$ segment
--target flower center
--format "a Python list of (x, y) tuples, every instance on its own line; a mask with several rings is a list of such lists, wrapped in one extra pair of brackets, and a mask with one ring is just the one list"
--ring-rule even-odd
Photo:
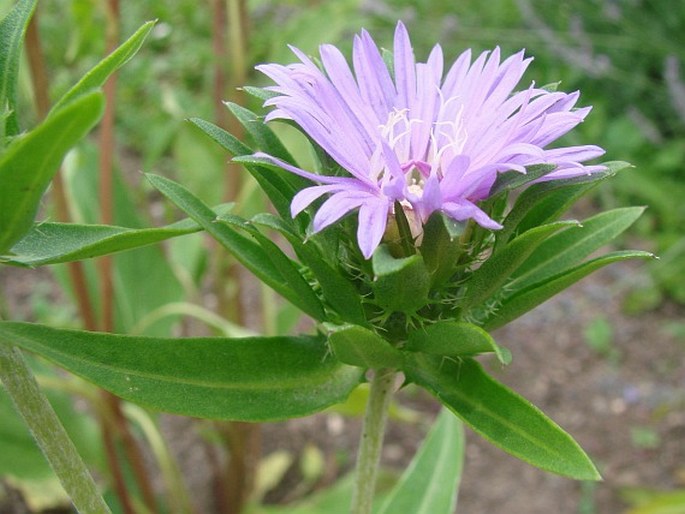
[[(444, 176), (444, 171), (451, 160), (463, 151), (467, 136), (463, 120), (463, 107), (455, 96), (446, 101), (440, 96), (440, 105), (433, 120), (426, 120), (410, 116), (410, 109), (394, 109), (389, 113), (386, 123), (379, 127), (381, 136), (396, 155), (402, 169), (405, 173), (407, 186), (416, 196), (421, 196), (425, 179), (434, 173), (441, 180)], [(380, 179), (389, 175), (384, 162), (379, 164), (377, 176)]]

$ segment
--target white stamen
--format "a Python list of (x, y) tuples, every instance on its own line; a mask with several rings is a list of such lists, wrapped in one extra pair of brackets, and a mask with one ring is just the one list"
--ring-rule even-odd
[[(443, 167), (450, 161), (452, 157), (461, 153), (467, 140), (467, 134), (463, 118), (464, 106), (460, 104), (452, 116), (446, 110), (460, 100), (457, 96), (450, 97), (446, 101), (439, 90), (439, 107), (437, 119), (442, 121), (432, 122), (429, 135), (429, 145), (424, 155), (411, 155), (411, 138), (415, 125), (428, 122), (418, 118), (410, 118), (410, 110), (406, 108), (402, 109), (395, 109), (389, 113), (386, 123), (378, 126), (381, 137), (395, 153), (400, 164), (405, 173), (409, 191), (418, 197), (423, 196), (423, 183), (421, 172), (417, 168), (415, 163), (421, 163), (432, 170), (431, 173), (436, 173), (439, 179), (445, 178)], [(382, 162), (382, 154), (378, 150), (372, 157), (372, 176), (380, 183), (385, 183), (391, 176)], [(417, 176), (422, 180), (417, 180)]]

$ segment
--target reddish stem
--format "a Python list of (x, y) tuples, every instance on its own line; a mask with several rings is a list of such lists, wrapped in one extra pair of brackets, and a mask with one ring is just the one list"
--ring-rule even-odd
[[(114, 172), (116, 93), (117, 73), (113, 73), (103, 86), (106, 104), (101, 126), (100, 139), (100, 181), (99, 186), (100, 220), (103, 224), (110, 225), (114, 223)], [(144, 503), (149, 512), (156, 513), (157, 509), (153, 491), (141, 452), (122, 411), (120, 400), (112, 394), (103, 391), (102, 395), (115, 421), (115, 433), (121, 437), (123, 448), (141, 491)], [(115, 328), (115, 321), (113, 271), (113, 261), (109, 255), (98, 260), (98, 271), (101, 289), (102, 314), (101, 331), (113, 332)], [(119, 0), (107, 0), (107, 15), (106, 50), (108, 54), (115, 50), (118, 44), (120, 15)], [(111, 436), (108, 429), (105, 434)]]
[[(244, 128), (233, 116), (227, 120), (227, 110), (223, 103), (228, 87), (230, 100), (244, 104), (243, 92), (237, 89), (246, 79), (247, 8), (245, 0), (213, 0), (213, 22), (212, 45), (215, 60), (213, 97), (216, 123), (240, 139), (244, 138)], [(254, 486), (256, 466), (261, 450), (260, 426), (256, 424), (240, 423), (216, 423), (230, 455), (226, 469), (216, 475), (216, 502), (220, 512), (228, 514), (238, 514), (243, 508)], [(217, 252), (214, 264), (216, 292), (219, 312), (238, 324), (245, 325), (245, 308), (242, 296), (240, 269), (234, 260), (227, 258), (224, 252)], [(235, 201), (239, 196), (242, 186), (241, 167), (228, 163), (225, 176), (224, 195), (226, 201)], [(231, 62), (231, 72), (227, 79), (225, 65)], [(234, 284), (232, 295), (224, 285), (228, 283)]]
[[(49, 89), (49, 80), (47, 75), (45, 62), (42, 50), (38, 25), (39, 6), (37, 6), (33, 16), (28, 25), (26, 36), (26, 48), (31, 75), (38, 118), (43, 119), (50, 110)], [(97, 327), (97, 319), (93, 308), (82, 263), (77, 261), (68, 263), (67, 267), (76, 300), (79, 313), (86, 329), (94, 331)], [(59, 169), (53, 180), (53, 193), (56, 209), (56, 216), (59, 221), (68, 222), (70, 218), (67, 199), (61, 171)]]

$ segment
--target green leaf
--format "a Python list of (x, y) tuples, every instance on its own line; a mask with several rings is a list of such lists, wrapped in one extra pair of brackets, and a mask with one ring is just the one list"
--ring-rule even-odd
[(463, 467), (464, 453), (464, 436), (462, 424), (449, 410), (443, 409), (416, 455), (383, 505), (378, 514), (410, 513), (415, 514), (452, 514), (455, 509), (459, 484)]
[(0, 136), (14, 136), (20, 131), (16, 114), (16, 92), (19, 62), (20, 61), (23, 38), (36, 5), (36, 0), (19, 0), (8, 14), (0, 22), (0, 110), (9, 109), (6, 119), (0, 121), (4, 124), (0, 131)]
[(575, 221), (562, 221), (534, 228), (513, 239), (507, 245), (496, 251), (477, 269), (473, 273), (467, 284), (468, 289), (461, 303), (461, 307), (465, 310), (472, 306), (476, 306), (489, 298), (494, 294), (506, 283), (511, 280), (511, 275), (547, 237), (563, 228), (567, 228), (570, 232), (580, 224)]
[(234, 156), (251, 155), (255, 151), (243, 143), (230, 133), (218, 126), (212, 123), (202, 119), (194, 117), (188, 120), (196, 126), (228, 152)]
[(301, 271), (296, 265), (273, 241), (263, 234), (253, 225), (244, 219), (231, 215), (225, 215), (217, 217), (217, 220), (228, 224), (233, 227), (247, 231), (259, 244), (272, 263), (292, 290), (294, 294), (298, 299), (297, 305), (301, 305), (304, 311), (315, 319), (321, 321), (325, 319), (325, 314), (321, 302), (309, 283), (304, 279)]
[(218, 222), (216, 213), (181, 185), (163, 177), (150, 174), (146, 174), (150, 183), (195, 221), (213, 237), (234, 255), (236, 259), (252, 272), (262, 281), (295, 305), (308, 312), (310, 305), (292, 290), (270, 256), (258, 243), (225, 224)]
[(475, 431), (510, 454), (544, 470), (580, 480), (597, 480), (601, 478), (596, 468), (582, 449), (570, 436), (532, 404), (486, 374), (477, 362), (469, 358), (456, 360), (434, 357), (417, 354), (413, 362), (409, 361), (405, 371), (407, 378), (428, 390)]
[(108, 78), (112, 74), (127, 62), (138, 52), (147, 36), (155, 25), (156, 21), (149, 21), (144, 24), (126, 41), (89, 71), (68, 91), (57, 102), (50, 111), (52, 116), (64, 106), (76, 98), (94, 89), (100, 88)]
[(25, 235), (30, 230), (42, 196), (68, 150), (78, 142), (99, 120), (102, 113), (104, 100), (100, 92), (92, 92), (79, 98), (47, 119), (26, 135), (14, 139), (0, 158), (0, 254), (4, 253)]
[(522, 186), (528, 183), (552, 172), (556, 167), (556, 165), (548, 164), (537, 164), (526, 167), (526, 173), (521, 173), (513, 170), (503, 173), (498, 174), (497, 178), (490, 191), (489, 195), (493, 196), (503, 191), (514, 189)]
[(187, 219), (163, 227), (155, 228), (137, 229), (114, 226), (84, 224), (42, 223), (34, 225), (27, 235), (12, 248), (10, 255), (0, 257), (0, 262), (16, 265), (30, 267), (81, 260), (114, 253), (156, 243), (171, 238), (200, 231), (201, 227), (191, 220)]
[(431, 325), (411, 332), (407, 342), (403, 349), (414, 352), (424, 352), (432, 355), (452, 357), (465, 357), (485, 353), (494, 352), (501, 363), (507, 366), (511, 361), (511, 354), (507, 349), (499, 346), (488, 332), (477, 326), (466, 322), (441, 321)]
[(511, 235), (516, 233), (521, 234), (530, 229), (556, 220), (580, 197), (621, 170), (631, 167), (628, 163), (616, 161), (604, 163), (608, 170), (577, 178), (562, 180), (554, 180), (533, 185), (522, 192), (504, 222), (504, 228), (496, 233), (497, 247), (509, 241)]
[(381, 245), (375, 252), (372, 258), (372, 264), (375, 277), (372, 286), (374, 293), (374, 302), (389, 312), (397, 312), (412, 313), (427, 305), (431, 279), (422, 257), (418, 255), (398, 259), (392, 256), (387, 245)]
[(265, 101), (269, 99), (274, 97), (279, 96), (279, 93), (263, 88), (251, 86), (243, 86), (242, 88), (245, 92), (254, 97), (260, 100)]
[(512, 290), (520, 289), (532, 283), (541, 281), (575, 265), (596, 250), (600, 248), (613, 239), (629, 227), (644, 211), (644, 207), (630, 207), (616, 209), (604, 212), (583, 221), (579, 228), (570, 228), (560, 232), (546, 239), (536, 250), (512, 275), (512, 279), (508, 286)]
[(239, 105), (232, 102), (224, 102), (225, 105), (237, 119), (254, 140), (260, 150), (282, 160), (294, 165), (297, 165), (296, 161), (274, 133), (255, 113)]
[(160, 410), (194, 417), (248, 421), (268, 421), (308, 415), (344, 400), (360, 381), (362, 370), (341, 364), (332, 357), (323, 337), (259, 337), (239, 339), (217, 338), (166, 338), (138, 337), (70, 330), (60, 330), (35, 324), (0, 322), (0, 341), (37, 353), (72, 372), (127, 400)]
[(330, 326), (329, 343), (338, 360), (344, 363), (366, 369), (395, 368), (401, 368), (403, 361), (402, 353), (396, 349), (387, 341), (371, 330), (355, 325), (347, 325), (339, 326)]
[(491, 331), (504, 325), (524, 314), (532, 309), (591, 273), (611, 263), (635, 258), (650, 259), (655, 257), (652, 253), (641, 251), (616, 251), (585, 262), (575, 267), (518, 291), (511, 296), (503, 300), (501, 304), (481, 325), (487, 330)]
[(339, 314), (342, 320), (359, 325), (367, 325), (366, 320), (359, 293), (355, 287), (340, 271), (324, 260), (319, 250), (313, 240), (305, 242), (286, 225), (283, 220), (270, 214), (259, 214), (253, 219), (254, 223), (276, 230), (287, 239), (300, 259), (313, 273), (321, 288), (322, 295), (333, 311)]
[[(290, 203), (297, 190), (287, 179), (286, 172), (280, 169), (271, 169), (261, 166), (241, 163), (255, 179), (271, 201), (281, 217), (285, 220), (290, 220)], [(197, 118), (192, 118), (188, 120), (235, 157), (248, 156), (255, 152), (225, 130), (207, 121)]]

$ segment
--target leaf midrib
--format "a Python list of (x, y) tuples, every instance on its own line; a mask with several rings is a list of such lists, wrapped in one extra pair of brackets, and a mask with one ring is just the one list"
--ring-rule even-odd
[[(29, 349), (33, 348), (48, 349), (41, 353), (46, 356), (55, 354), (62, 358), (64, 362), (75, 362), (83, 366), (102, 370), (106, 370), (115, 375), (126, 375), (148, 380), (174, 384), (178, 386), (186, 385), (211, 389), (239, 391), (243, 390), (298, 389), (310, 385), (317, 385), (323, 383), (315, 379), (331, 375), (329, 370), (312, 373), (305, 375), (312, 378), (305, 383), (295, 381), (297, 377), (284, 380), (279, 377), (274, 384), (261, 382), (244, 382), (237, 384), (216, 383), (177, 377), (167, 377), (148, 372), (133, 371), (127, 368), (114, 366), (103, 363), (95, 362), (86, 358), (66, 353), (54, 348), (39, 344), (33, 344), (31, 338), (26, 336), (14, 334), (15, 344), (17, 340), (27, 342), (25, 347)], [(344, 365), (340, 365), (338, 370), (342, 370)]]

